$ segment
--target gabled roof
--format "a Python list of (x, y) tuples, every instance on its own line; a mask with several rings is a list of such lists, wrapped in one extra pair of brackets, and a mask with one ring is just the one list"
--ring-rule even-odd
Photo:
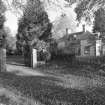
[(79, 40), (85, 40), (92, 36), (92, 35), (93, 34), (88, 31), (84, 32), (80, 34), (77, 34), (77, 37), (75, 37)]

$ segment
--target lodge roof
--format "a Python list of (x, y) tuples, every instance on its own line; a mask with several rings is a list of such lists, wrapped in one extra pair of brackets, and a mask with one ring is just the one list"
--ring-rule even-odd
[(94, 35), (88, 31), (85, 32), (81, 31), (83, 32), (78, 32), (69, 34), (64, 36), (58, 40), (58, 42), (61, 41), (68, 40), (68, 42), (70, 38), (73, 37), (75, 36), (73, 35), (76, 35), (76, 39), (79, 40), (83, 40), (87, 39), (92, 35)]
[(81, 40), (85, 40), (92, 36), (93, 34), (88, 31), (78, 34), (75, 35), (77, 35), (76, 39)]

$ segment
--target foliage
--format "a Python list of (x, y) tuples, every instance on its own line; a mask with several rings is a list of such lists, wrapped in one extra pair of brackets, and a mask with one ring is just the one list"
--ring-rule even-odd
[(5, 20), (4, 13), (6, 9), (2, 1), (3, 0), (0, 0), (0, 29), (4, 27), (3, 26)]
[(0, 14), (3, 14), (5, 12), (6, 8), (3, 3), (2, 0), (0, 0)]
[(48, 50), (49, 46), (49, 44), (41, 40), (38, 40), (36, 43), (36, 48), (39, 52), (43, 50), (45, 51)]
[[(46, 37), (48, 37), (48, 35), (46, 34), (48, 34), (50, 34), (51, 28), (51, 23), (49, 21), (47, 13), (45, 11), (43, 6), (39, 0), (30, 0), (32, 1), (28, 1), (26, 8), (24, 11), (23, 16), (19, 22), (19, 27), (18, 32), (23, 34), (20, 35), (22, 35), (24, 40), (27, 41), (32, 41), (36, 38), (38, 39), (42, 36), (44, 35), (44, 36), (46, 35)], [(45, 34), (46, 30), (48, 32)]]
[(93, 31), (96, 32), (102, 32), (100, 33), (105, 32), (105, 10), (102, 8), (98, 9), (95, 13), (95, 18)]
[(8, 36), (6, 39), (6, 44), (7, 42), (6, 46), (7, 50), (12, 50), (10, 51), (14, 50), (12, 51), (16, 50), (16, 38), (14, 37)]
[(47, 44), (46, 42), (42, 40), (38, 40), (36, 43), (36, 48), (38, 52), (38, 60), (43, 60), (47, 61), (50, 60), (51, 56), (49, 49), (50, 46), (48, 42)]
[(22, 54), (22, 48), (23, 50), (22, 46), (22, 42), (19, 40), (17, 41), (16, 42), (16, 50), (17, 52), (16, 53), (20, 55)]
[(0, 28), (2, 28), (5, 21), (5, 19), (4, 15), (0, 14)]
[[(27, 3), (25, 2), (26, 0), (12, 0), (12, 5), (16, 9), (18, 10), (18, 9), (22, 9), (23, 10), (25, 8), (25, 4)], [(8, 1), (7, 2), (8, 2)], [(8, 3), (9, 4), (9, 3)]]
[(91, 19), (94, 15), (95, 11), (96, 11), (101, 7), (103, 7), (104, 9), (105, 5), (105, 1), (103, 0), (80, 0), (78, 4), (77, 5), (77, 6), (75, 10), (77, 14), (77, 20), (79, 20), (80, 21), (83, 16), (86, 20), (87, 21), (91, 21)]
[(80, 21), (81, 21), (82, 17), (83, 18), (87, 21), (90, 22), (92, 18), (93, 16), (94, 18), (94, 14), (99, 8), (103, 7), (101, 8), (105, 8), (105, 0), (64, 0), (71, 4), (76, 3), (77, 3), (77, 8), (76, 6), (75, 11), (77, 14), (77, 20)]

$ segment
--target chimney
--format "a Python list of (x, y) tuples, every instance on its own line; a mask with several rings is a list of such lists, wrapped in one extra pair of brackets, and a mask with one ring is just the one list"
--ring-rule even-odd
[(85, 24), (82, 25), (83, 29), (83, 32), (85, 32)]

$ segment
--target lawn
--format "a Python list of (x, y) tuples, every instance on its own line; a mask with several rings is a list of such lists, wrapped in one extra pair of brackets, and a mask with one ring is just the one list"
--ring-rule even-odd
[[(39, 71), (43, 73), (44, 75), (45, 76), (39, 75), (31, 75), (27, 76), (23, 75), (17, 75), (14, 73), (0, 73), (0, 84), (2, 84), (2, 87), (12, 92), (13, 93), (17, 94), (18, 97), (21, 97), (20, 100), (24, 100), (25, 103), (26, 102), (28, 98), (29, 102), (28, 104), (24, 104), (23, 101), (20, 101), (20, 103), (16, 102), (16, 105), (100, 105), (105, 105), (105, 77), (100, 75), (99, 75), (93, 71), (90, 70), (93, 69), (89, 67), (84, 65), (82, 66), (77, 65), (73, 66), (63, 62), (62, 64), (52, 63), (52, 64), (48, 66), (48, 65), (41, 66), (34, 70), (35, 71)], [(0, 97), (2, 100), (8, 97)], [(15, 67), (14, 70), (16, 69)]]
[[(29, 97), (27, 98), (33, 100), (33, 102), (40, 103), (39, 105), (105, 105), (105, 88), (103, 87), (94, 87), (90, 89), (86, 90), (72, 88), (64, 86), (63, 85), (67, 85), (65, 83), (63, 84), (61, 80), (57, 78), (48, 76), (17, 76), (13, 74), (9, 73), (1, 73), (0, 76), (0, 84), (2, 84), (4, 88), (5, 88), (12, 91), (12, 92), (17, 94), (17, 92), (22, 93), (17, 95), (21, 96), (23, 100), (25, 96), (26, 97)], [(62, 85), (57, 85), (61, 83)], [(3, 98), (2, 96), (1, 100)], [(34, 105), (32, 104), (31, 104), (29, 105)], [(24, 105), (23, 103), (22, 105)]]

